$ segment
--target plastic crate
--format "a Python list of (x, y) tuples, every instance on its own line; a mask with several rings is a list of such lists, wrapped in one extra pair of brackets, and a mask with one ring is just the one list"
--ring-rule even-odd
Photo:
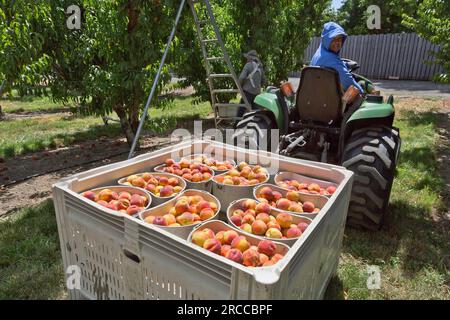
[[(185, 142), (125, 161), (95, 169), (63, 179), (54, 185), (53, 194), (64, 267), (75, 265), (81, 269), (81, 289), (69, 289), (69, 296), (74, 299), (315, 299), (322, 298), (329, 281), (337, 269), (352, 185), (352, 172), (336, 166), (289, 158), (266, 152), (258, 152), (242, 149), (212, 141), (189, 140)], [(86, 190), (113, 184), (120, 178), (134, 173), (147, 171), (177, 153), (183, 156), (212, 151), (218, 153), (227, 152), (227, 156), (244, 159), (251, 164), (253, 159), (264, 166), (271, 161), (278, 161), (279, 171), (289, 171), (336, 183), (339, 187), (312, 222), (303, 235), (291, 248), (285, 257), (272, 268), (248, 268), (236, 265), (203, 250), (191, 243), (162, 229), (129, 216), (104, 210), (87, 202), (79, 193)], [(222, 208), (229, 205), (222, 202)]]

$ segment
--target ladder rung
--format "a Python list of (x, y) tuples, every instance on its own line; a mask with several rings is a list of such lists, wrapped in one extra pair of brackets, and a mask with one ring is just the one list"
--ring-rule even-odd
[(212, 91), (213, 94), (218, 93), (240, 93), (240, 90), (238, 89), (217, 89)]
[(218, 39), (206, 39), (201, 41), (203, 42), (204, 43), (218, 42)]
[(209, 57), (205, 59), (208, 61), (212, 61), (225, 60), (224, 57)]
[(218, 107), (246, 107), (246, 105), (245, 104), (233, 103), (215, 103), (215, 106)]
[(231, 78), (233, 77), (232, 74), (211, 74), (210, 73), (209, 78)]

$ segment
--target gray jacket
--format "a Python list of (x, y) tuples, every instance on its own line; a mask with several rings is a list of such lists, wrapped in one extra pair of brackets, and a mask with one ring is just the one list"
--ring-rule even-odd
[[(243, 88), (243, 90), (255, 95), (261, 94), (261, 89), (262, 85), (266, 82), (264, 71), (261, 65), (254, 61), (250, 62), (247, 62), (244, 67), (239, 77), (239, 80)], [(254, 72), (256, 66), (259, 71)], [(252, 74), (251, 79), (249, 78)]]

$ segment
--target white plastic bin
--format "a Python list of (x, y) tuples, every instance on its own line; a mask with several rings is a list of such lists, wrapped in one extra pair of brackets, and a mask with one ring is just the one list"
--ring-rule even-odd
[[(212, 141), (191, 140), (125, 161), (98, 168), (63, 179), (54, 185), (53, 195), (63, 260), (65, 269), (76, 264), (81, 270), (81, 289), (68, 290), (72, 299), (313, 299), (322, 298), (329, 281), (337, 268), (352, 184), (352, 173), (341, 167), (288, 158), (269, 153), (251, 151)], [(263, 164), (270, 160), (279, 161), (279, 171), (290, 171), (332, 181), (339, 185), (336, 191), (300, 238), (281, 261), (268, 271), (262, 269), (241, 267), (205, 253), (201, 248), (162, 229), (135, 218), (121, 215), (113, 215), (83, 201), (79, 192), (110, 184), (134, 172), (143, 172), (182, 151), (186, 154), (209, 152), (211, 148), (221, 152), (227, 151), (234, 159), (256, 157), (259, 163)], [(221, 203), (222, 207), (228, 207), (227, 203)]]

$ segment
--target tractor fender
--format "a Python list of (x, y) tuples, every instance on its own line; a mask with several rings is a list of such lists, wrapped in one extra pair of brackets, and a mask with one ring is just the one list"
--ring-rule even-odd
[(258, 109), (255, 110), (255, 109), (250, 112), (245, 113), (245, 114), (242, 119), (239, 123), (244, 122), (246, 120), (250, 121), (254, 116), (258, 114), (262, 114), (268, 117), (271, 121), (274, 126), (274, 129), (278, 129), (277, 123), (274, 113), (270, 110), (262, 108), (258, 108)]
[(264, 111), (271, 114), (272, 119), (276, 125), (278, 129), (283, 130), (286, 128), (285, 121), (288, 121), (288, 118), (286, 117), (287, 107), (281, 105), (280, 97), (278, 92), (263, 92), (255, 98), (254, 103), (256, 108)]

